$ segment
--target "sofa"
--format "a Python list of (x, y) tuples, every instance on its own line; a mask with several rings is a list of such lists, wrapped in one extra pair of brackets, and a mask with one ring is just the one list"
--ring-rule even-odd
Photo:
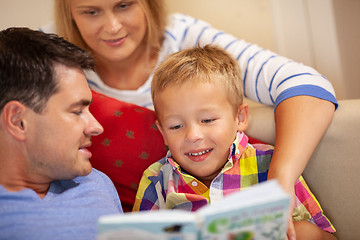
[[(333, 120), (329, 128), (317, 147), (305, 169), (303, 175), (312, 191), (315, 195), (321, 204), (325, 214), (331, 220), (337, 231), (334, 235), (340, 240), (349, 240), (360, 239), (360, 219), (356, 219), (360, 213), (360, 188), (359, 181), (356, 180), (357, 174), (360, 170), (360, 99), (354, 99), (350, 100), (339, 100), (339, 106), (335, 113)], [(272, 107), (266, 106), (256, 103), (250, 102), (250, 120), (247, 134), (267, 143), (274, 144), (275, 138), (274, 111)]]
[[(93, 153), (91, 160), (93, 166), (108, 175), (113, 182), (118, 192), (124, 211), (131, 211), (138, 185), (143, 172), (149, 165), (164, 156), (167, 150), (160, 133), (154, 124), (156, 117), (154, 111), (131, 104), (119, 101), (93, 91), (93, 102), (90, 106), (90, 110), (104, 128), (104, 133), (93, 138), (93, 143), (89, 150)], [(335, 235), (340, 240), (348, 240), (358, 239), (360, 235), (357, 216), (360, 212), (360, 205), (356, 204), (360, 196), (360, 188), (356, 183), (356, 174), (360, 167), (360, 144), (357, 139), (360, 134), (360, 99), (354, 100), (340, 100), (331, 125), (316, 149), (303, 174), (310, 188), (320, 202), (326, 216), (331, 220), (337, 231)], [(250, 137), (250, 144), (259, 141), (274, 144), (275, 138), (274, 112), (273, 107), (263, 105), (247, 100), (250, 106), (250, 113), (249, 126), (246, 132)]]

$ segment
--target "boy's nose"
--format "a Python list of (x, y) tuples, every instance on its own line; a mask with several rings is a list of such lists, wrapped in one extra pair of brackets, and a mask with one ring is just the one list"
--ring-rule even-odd
[(187, 134), (186, 139), (191, 142), (195, 142), (201, 139), (202, 138), (202, 134), (200, 126), (198, 126), (195, 124), (190, 126), (189, 126), (187, 130)]

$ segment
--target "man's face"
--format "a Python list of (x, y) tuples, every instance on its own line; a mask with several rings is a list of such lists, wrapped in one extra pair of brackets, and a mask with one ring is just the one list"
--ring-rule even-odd
[(78, 176), (88, 175), (91, 171), (92, 167), (89, 161), (91, 154), (86, 148), (90, 146), (91, 142), (91, 137), (103, 133), (103, 128), (92, 115), (89, 110), (89, 105), (92, 100), (92, 95), (83, 72), (79, 69), (71, 68), (58, 64), (55, 67), (56, 76), (58, 81), (59, 91), (50, 98), (44, 111), (40, 115), (30, 110), (26, 113), (28, 117), (27, 154), (28, 163), (31, 169), (30, 171), (35, 173), (37, 179), (47, 181), (71, 179)]

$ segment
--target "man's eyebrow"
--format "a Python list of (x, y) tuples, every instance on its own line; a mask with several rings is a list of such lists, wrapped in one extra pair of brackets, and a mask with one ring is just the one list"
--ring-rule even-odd
[(83, 99), (70, 105), (70, 108), (81, 106), (89, 106), (93, 101), (92, 99), (90, 100)]

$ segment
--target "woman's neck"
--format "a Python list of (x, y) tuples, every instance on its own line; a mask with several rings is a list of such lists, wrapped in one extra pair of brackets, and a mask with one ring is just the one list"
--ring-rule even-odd
[(149, 77), (154, 68), (156, 64), (157, 58), (157, 54), (152, 53), (148, 50), (149, 51), (140, 51), (139, 54), (134, 54), (128, 58), (124, 60), (117, 62), (113, 62), (107, 61), (103, 59), (95, 57), (96, 61), (96, 66), (95, 70), (103, 82), (110, 87), (121, 90), (135, 90), (144, 84)]

